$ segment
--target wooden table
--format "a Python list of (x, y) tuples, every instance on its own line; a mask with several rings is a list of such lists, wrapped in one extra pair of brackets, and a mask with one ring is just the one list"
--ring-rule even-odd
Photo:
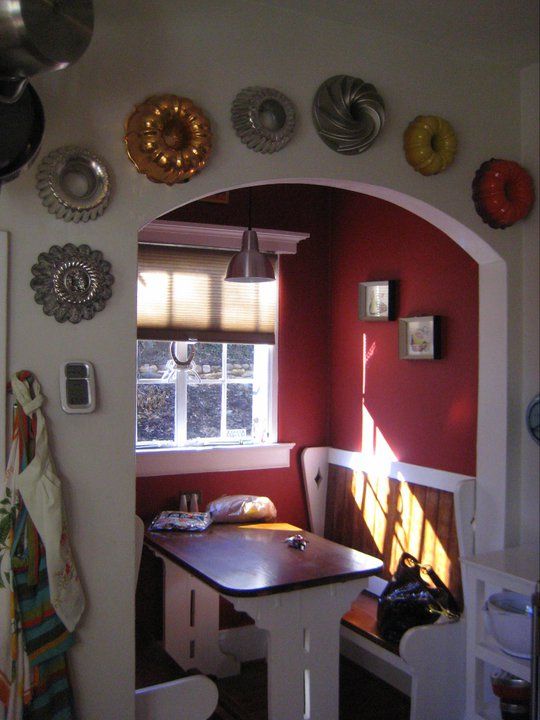
[(238, 610), (246, 612), (268, 633), (267, 661), (268, 667), (268, 720), (339, 720), (339, 631), (341, 617), (349, 608), (352, 601), (367, 584), (367, 577), (381, 571), (382, 563), (377, 559), (307, 532), (302, 533), (310, 541), (305, 552), (291, 548), (284, 540), (299, 529), (285, 524), (258, 524), (254, 525), (213, 525), (202, 533), (146, 533), (146, 543), (165, 562), (165, 650), (185, 669), (196, 667), (203, 672), (221, 677), (238, 673), (239, 666), (235, 659), (222, 653), (219, 647), (219, 594), (224, 595)]

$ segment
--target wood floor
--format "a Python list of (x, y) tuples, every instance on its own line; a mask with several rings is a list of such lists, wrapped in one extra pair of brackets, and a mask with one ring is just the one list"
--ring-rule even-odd
[[(409, 698), (342, 657), (340, 665), (340, 720), (408, 720), (410, 711)], [(241, 675), (217, 681), (220, 699), (218, 708), (211, 720), (267, 720), (266, 703), (266, 665), (264, 661), (244, 663)], [(139, 640), (137, 647), (137, 665), (136, 688), (142, 687), (178, 678), (183, 674), (181, 668), (163, 651), (158, 643), (149, 641), (147, 637), (144, 642)]]

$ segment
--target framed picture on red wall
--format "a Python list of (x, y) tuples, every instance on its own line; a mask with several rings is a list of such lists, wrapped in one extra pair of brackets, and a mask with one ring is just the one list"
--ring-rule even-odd
[(379, 281), (360, 282), (359, 286), (359, 317), (361, 320), (374, 321), (386, 321), (395, 320), (396, 314), (396, 292), (397, 282), (393, 280), (383, 280)]
[(399, 318), (399, 355), (400, 359), (414, 360), (433, 360), (441, 358), (441, 316), (414, 316), (416, 317)]

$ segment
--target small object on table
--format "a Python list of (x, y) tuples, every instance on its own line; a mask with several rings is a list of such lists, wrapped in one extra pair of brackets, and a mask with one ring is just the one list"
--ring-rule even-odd
[(284, 541), (291, 547), (305, 552), (308, 542), (309, 542), (303, 535), (299, 533), (289, 537)]

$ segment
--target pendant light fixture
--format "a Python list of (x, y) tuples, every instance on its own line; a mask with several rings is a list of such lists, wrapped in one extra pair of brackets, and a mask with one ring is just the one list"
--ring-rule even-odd
[(241, 250), (232, 257), (228, 266), (225, 281), (232, 282), (266, 282), (275, 280), (274, 270), (268, 256), (260, 252), (257, 233), (252, 228), (251, 218), (252, 192), (249, 187), (248, 202), (248, 229), (243, 232)]

